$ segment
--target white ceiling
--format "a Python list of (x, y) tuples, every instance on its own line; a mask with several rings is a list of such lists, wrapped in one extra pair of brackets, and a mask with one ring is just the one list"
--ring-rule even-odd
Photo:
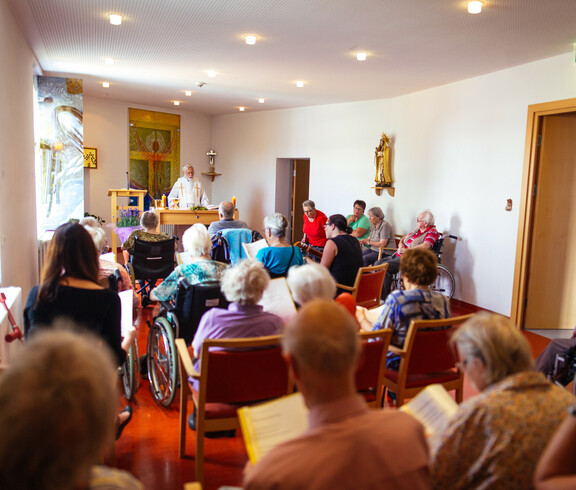
[[(458, 0), (63, 0), (9, 0), (45, 75), (84, 78), (84, 93), (93, 96), (174, 109), (173, 100), (181, 100), (178, 110), (215, 115), (237, 112), (240, 105), (248, 112), (394, 97), (571, 51), (576, 40), (576, 0), (486, 0), (481, 15), (467, 14), (466, 1)], [(107, 17), (112, 13), (120, 13), (124, 19), (121, 26), (112, 26)], [(257, 45), (247, 46), (242, 38), (249, 33), (258, 36)], [(357, 62), (354, 55), (359, 50), (369, 53), (367, 61)], [(104, 63), (106, 56), (117, 60), (112, 67)], [(304, 88), (295, 87), (296, 80), (305, 80)], [(209, 69), (218, 72), (215, 78), (208, 78)], [(110, 81), (110, 88), (103, 89), (102, 81)], [(192, 96), (185, 96), (184, 90), (193, 90)], [(202, 88), (196, 87), (199, 80), (206, 83)], [(266, 99), (264, 104), (257, 103), (260, 96)]]

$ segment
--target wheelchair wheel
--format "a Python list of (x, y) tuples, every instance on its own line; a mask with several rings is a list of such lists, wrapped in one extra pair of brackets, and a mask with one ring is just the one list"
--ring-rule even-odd
[(450, 270), (442, 265), (438, 265), (438, 276), (436, 280), (430, 285), (430, 289), (441, 293), (451, 299), (454, 293), (455, 287), (455, 280), (453, 275)]
[(154, 399), (164, 406), (169, 407), (174, 400), (176, 388), (178, 384), (177, 355), (173, 328), (170, 322), (164, 317), (158, 317), (150, 328), (148, 339), (147, 359), (148, 365), (148, 375), (150, 382), (150, 388)]
[(137, 390), (138, 384), (138, 369), (137, 365), (138, 359), (138, 354), (136, 342), (133, 342), (129, 349), (126, 359), (121, 367), (121, 371), (122, 385), (125, 397), (128, 400), (132, 400)]

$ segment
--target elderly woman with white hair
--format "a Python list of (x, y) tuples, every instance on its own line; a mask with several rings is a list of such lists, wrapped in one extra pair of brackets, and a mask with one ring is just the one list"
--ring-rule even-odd
[(567, 391), (547, 381), (543, 374), (533, 371), (531, 349), (525, 337), (510, 320), (502, 316), (483, 312), (475, 316), (462, 325), (451, 338), (452, 345), (457, 348), (461, 367), (471, 382), (481, 393), (463, 403), (444, 431), (437, 446), (433, 448), (431, 465), (434, 488), (465, 489), (494, 488), (531, 488), (534, 471), (539, 458), (551, 437), (567, 414), (567, 410), (574, 402), (573, 396)]
[(140, 240), (144, 241), (153, 242), (167, 240), (171, 238), (169, 235), (158, 231), (159, 219), (158, 215), (153, 211), (146, 211), (141, 215), (140, 224), (143, 229), (134, 230), (123, 243), (122, 246), (125, 266), (129, 262), (130, 256), (133, 253), (134, 241), (136, 237)]
[(287, 282), (294, 300), (297, 304), (302, 305), (314, 299), (333, 300), (336, 294), (336, 282), (326, 267), (319, 264), (308, 264), (301, 266), (291, 268), (287, 277)]
[(213, 285), (218, 284), (227, 265), (223, 263), (215, 261), (210, 258), (210, 252), (212, 244), (207, 230), (205, 226), (201, 224), (195, 224), (187, 230), (182, 237), (183, 247), (190, 255), (191, 259), (191, 263), (181, 265), (176, 267), (172, 273), (158, 286), (152, 290), (150, 297), (153, 301), (167, 301), (175, 299), (178, 288), (178, 283), (181, 278), (185, 278), (190, 285), (202, 284)]
[(272, 278), (281, 277), (286, 277), (291, 266), (298, 265), (303, 265), (304, 261), (300, 249), (290, 244), (286, 238), (286, 231), (288, 224), (287, 220), (281, 213), (275, 213), (265, 217), (263, 233), (268, 246), (258, 251), (256, 257), (264, 266)]

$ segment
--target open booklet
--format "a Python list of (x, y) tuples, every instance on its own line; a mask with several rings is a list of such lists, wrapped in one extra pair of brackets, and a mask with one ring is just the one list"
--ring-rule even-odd
[(282, 277), (270, 280), (269, 284), (262, 297), (259, 303), (265, 311), (278, 315), (287, 323), (297, 312), (290, 290), (287, 283), (286, 278)]
[(248, 455), (252, 465), (257, 462), (272, 448), (284, 442), (294, 438), (305, 432), (308, 426), (308, 410), (300, 392), (268, 402), (238, 409), (238, 415), (243, 436)]
[(255, 258), (259, 250), (268, 247), (267, 242), (263, 239), (254, 242), (248, 243), (242, 243), (242, 246), (247, 257), (251, 258)]
[(400, 410), (410, 414), (419, 420), (424, 425), (427, 437), (434, 437), (442, 432), (458, 410), (458, 406), (454, 399), (450, 396), (443, 386), (439, 384), (433, 384), (428, 386), (409, 402), (401, 407)]

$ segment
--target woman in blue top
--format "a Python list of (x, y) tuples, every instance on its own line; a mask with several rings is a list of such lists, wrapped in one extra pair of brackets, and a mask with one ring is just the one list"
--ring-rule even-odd
[(301, 252), (299, 248), (291, 245), (286, 239), (286, 231), (288, 224), (287, 220), (281, 213), (275, 213), (266, 217), (265, 216), (263, 233), (268, 246), (258, 251), (256, 257), (264, 266), (272, 278), (286, 276), (290, 267), (297, 265), (303, 265), (304, 261)]
[(223, 272), (228, 265), (210, 259), (210, 252), (212, 244), (209, 234), (205, 226), (201, 224), (195, 224), (183, 233), (182, 241), (185, 251), (190, 254), (191, 262), (179, 266), (158, 286), (151, 291), (150, 299), (157, 301), (167, 301), (175, 299), (178, 288), (178, 283), (181, 278), (185, 278), (190, 285), (203, 284), (219, 284)]

